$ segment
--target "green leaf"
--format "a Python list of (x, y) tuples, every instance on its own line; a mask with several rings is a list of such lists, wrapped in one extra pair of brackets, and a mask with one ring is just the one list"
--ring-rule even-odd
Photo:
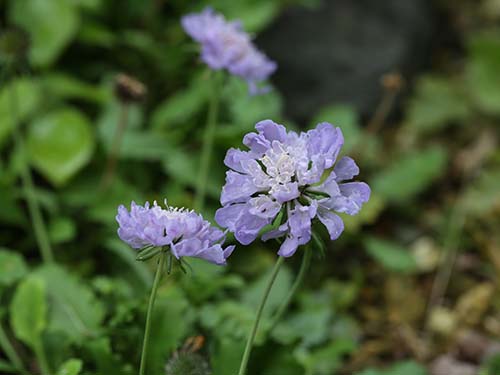
[(199, 112), (207, 102), (210, 94), (210, 81), (205, 75), (201, 75), (194, 78), (190, 84), (186, 89), (177, 91), (175, 94), (167, 98), (157, 106), (151, 117), (151, 127), (156, 130), (159, 129), (168, 129), (174, 126), (184, 124)]
[(384, 200), (376, 193), (378, 192), (373, 192), (370, 197), (369, 201), (363, 205), (363, 209), (356, 215), (339, 214), (344, 222), (345, 231), (349, 233), (357, 233), (360, 229), (362, 225), (367, 224), (371, 224), (375, 222), (384, 208), (385, 204)]
[(273, 332), (273, 338), (283, 344), (291, 344), (296, 340), (301, 339), (300, 342), (302, 346), (309, 346), (321, 343), (323, 341), (328, 337), (329, 333), (325, 328), (328, 324), (332, 315), (332, 312), (329, 306), (323, 306), (322, 308), (308, 309), (292, 314), (279, 324), (278, 324)]
[(230, 20), (235, 19), (241, 20), (244, 26), (244, 29), (250, 32), (256, 32), (262, 29), (272, 21), (274, 17), (279, 11), (280, 4), (276, 1), (258, 0), (245, 0), (241, 1), (221, 0), (211, 0), (210, 5), (224, 14), (226, 18)]
[(76, 235), (76, 227), (75, 222), (71, 219), (67, 217), (59, 217), (52, 220), (49, 224), (48, 231), (51, 242), (57, 244), (67, 242), (72, 240)]
[(328, 345), (311, 351), (311, 353), (302, 347), (297, 349), (294, 354), (306, 370), (305, 374), (309, 375), (327, 375), (334, 374), (342, 366), (344, 357), (356, 350), (357, 344), (351, 339), (340, 339), (332, 342)]
[(440, 147), (433, 147), (426, 149), (412, 152), (399, 158), (394, 158), (394, 161), (386, 169), (382, 171), (371, 182), (372, 190), (382, 198), (388, 202), (401, 203), (405, 202), (424, 190), (443, 173), (446, 166), (447, 156), (445, 150)]
[(135, 375), (138, 373), (131, 369), (130, 365), (126, 364), (126, 361), (121, 361), (121, 357), (112, 352), (111, 345), (109, 337), (101, 337), (91, 340), (87, 340), (82, 344), (85, 350), (92, 359), (96, 366), (97, 370), (96, 374), (103, 375)]
[(227, 288), (237, 289), (244, 286), (244, 282), (241, 276), (234, 274), (227, 274), (224, 268), (197, 258), (192, 258), (188, 260), (192, 273), (190, 277), (182, 278), (181, 282), (184, 290), (188, 294), (189, 298), (197, 303), (200, 303), (208, 299), (221, 290)]
[(477, 181), (471, 184), (461, 198), (461, 203), (467, 213), (479, 218), (483, 218), (489, 213), (495, 212), (495, 211), (500, 205), (500, 196), (498, 187), (498, 183), (500, 180), (500, 168), (492, 169), (483, 170), (478, 177)]
[[(13, 129), (16, 121), (19, 123), (28, 119), (36, 110), (39, 106), (41, 99), (41, 92), (37, 81), (24, 78), (20, 78), (7, 84), (1, 88), (0, 93), (0, 148)], [(13, 106), (12, 101), (14, 97), (16, 100), (16, 113), (13, 112)]]
[(408, 375), (428, 375), (427, 369), (421, 365), (413, 361), (406, 361), (398, 363), (387, 369), (382, 370), (368, 369), (358, 373), (355, 375), (403, 375), (401, 374)]
[(94, 149), (94, 137), (90, 123), (79, 111), (69, 108), (52, 112), (31, 123), (27, 138), (28, 151), (33, 165), (51, 182), (57, 186), (63, 185), (81, 169), (90, 159)]
[(0, 288), (7, 287), (13, 284), (27, 274), (28, 268), (25, 262), (23, 257), (18, 253), (8, 250), (4, 248), (0, 248)]
[[(199, 160), (199, 154), (193, 152), (171, 149), (167, 156), (163, 159), (163, 167), (172, 179), (184, 186), (195, 188), (198, 182)], [(207, 192), (212, 197), (217, 199), (220, 195), (220, 187), (224, 182), (223, 171), (221, 168), (212, 168), (207, 180)], [(216, 160), (211, 160), (215, 163), (216, 163)]]
[[(169, 139), (165, 134), (155, 133), (149, 130), (140, 129), (143, 123), (144, 116), (142, 108), (136, 104), (129, 104), (127, 109), (126, 122), (121, 143), (118, 154), (119, 159), (142, 160), (159, 160), (169, 155)], [(115, 100), (108, 103), (100, 117), (98, 123), (98, 130), (99, 136), (107, 152), (110, 153), (115, 139), (118, 126), (124, 126), (120, 123), (124, 118), (122, 105), (119, 101)]]
[(82, 368), (83, 364), (81, 360), (79, 359), (69, 359), (60, 366), (58, 370), (57, 375), (78, 375), (80, 372)]
[(14, 374), (19, 372), (19, 370), (8, 362), (1, 359), (0, 360), (0, 371), (7, 373), (11, 374), (10, 373)]
[(44, 88), (52, 95), (59, 97), (62, 99), (79, 99), (98, 104), (105, 104), (111, 97), (111, 93), (103, 87), (99, 87), (77, 79), (68, 75), (60, 73), (54, 73), (43, 76), (43, 82)]
[(361, 133), (359, 116), (354, 107), (346, 105), (333, 105), (323, 108), (314, 118), (310, 124), (310, 128), (315, 128), (319, 122), (328, 122), (341, 128), (345, 142), (342, 151), (347, 152), (360, 141)]
[(212, 350), (211, 356), (212, 360), (213, 374), (222, 375), (235, 375), (238, 371), (245, 345), (244, 339), (236, 340), (231, 337), (220, 337), (217, 341)]
[[(267, 300), (266, 305), (263, 311), (263, 315), (269, 315), (278, 307), (288, 294), (292, 283), (292, 274), (288, 267), (282, 266), (276, 278), (272, 289)], [(257, 280), (250, 284), (243, 294), (242, 297), (242, 302), (253, 308), (259, 304), (263, 294), (264, 290), (268, 284), (272, 269), (270, 269), (261, 275)]]
[(500, 115), (500, 93), (498, 89), (500, 82), (500, 33), (481, 33), (472, 36), (468, 42), (468, 48), (470, 53), (470, 57), (467, 61), (465, 78), (468, 91), (478, 108), (486, 113), (494, 115)]
[(12, 22), (20, 26), (28, 32), (30, 36), (30, 44), (29, 55), (32, 65), (47, 66), (52, 64), (73, 38), (78, 27), (79, 22), (78, 15), (74, 2), (65, 0), (17, 0), (9, 2), (9, 17)]
[(451, 123), (461, 123), (471, 114), (471, 110), (468, 99), (463, 91), (462, 87), (452, 80), (447, 78), (436, 76), (425, 76), (417, 82), (415, 95), (410, 102), (408, 116), (409, 125), (419, 132), (426, 133), (439, 130)]
[(412, 254), (407, 249), (396, 244), (388, 241), (370, 237), (364, 241), (367, 253), (371, 256), (385, 268), (391, 271), (407, 273), (417, 271), (417, 264)]
[[(21, 226), (27, 222), (25, 212), (18, 203), (16, 195), (18, 191), (17, 186), (13, 185), (9, 186), (4, 186), (0, 185), (0, 207), (3, 207), (0, 211), (0, 222), (6, 223), (14, 225)], [(2, 167), (0, 165), (0, 170)]]
[(104, 247), (112, 253), (112, 255), (116, 260), (116, 264), (118, 269), (123, 272), (123, 277), (126, 278), (128, 284), (132, 285), (137, 284), (138, 292), (146, 292), (150, 288), (153, 281), (152, 275), (147, 266), (143, 263), (136, 260), (135, 252), (134, 252), (124, 243), (115, 236), (104, 242)]
[(224, 88), (223, 97), (228, 104), (231, 116), (231, 120), (232, 126), (251, 130), (258, 121), (268, 118), (277, 120), (282, 111), (282, 100), (279, 94), (276, 90), (272, 90), (267, 93), (260, 95), (250, 95), (248, 89), (248, 85), (238, 77), (230, 76)]
[(69, 273), (61, 267), (56, 265), (45, 265), (36, 270), (34, 274), (39, 278), (45, 281), (48, 296), (51, 303), (51, 308), (48, 325), (48, 329), (52, 331), (64, 333), (72, 342), (79, 343), (86, 339), (97, 335), (101, 327), (101, 323), (104, 317), (104, 309), (91, 290), (74, 275)]
[(47, 325), (47, 306), (45, 298), (45, 293), (46, 289), (45, 284), (42, 279), (35, 277), (29, 277), (20, 284), (16, 290), (10, 306), (10, 323), (16, 337), (32, 348), (36, 347), (40, 341), (42, 332), (44, 331)]
[[(255, 306), (250, 307), (248, 305), (231, 301), (226, 301), (216, 304), (205, 304), (201, 309), (200, 314), (200, 318), (202, 326), (215, 333), (218, 338), (225, 338), (223, 337), (244, 341), (248, 334), (252, 326), (255, 316)], [(268, 317), (264, 317), (260, 325), (261, 329), (257, 333), (255, 343), (260, 344), (263, 342), (265, 334), (264, 335), (265, 328), (268, 328), (269, 322)]]
[(165, 358), (175, 349), (180, 346), (182, 340), (188, 332), (188, 330), (193, 321), (194, 317), (192, 313), (188, 310), (189, 304), (179, 289), (171, 289), (164, 291), (161, 290), (158, 296), (153, 313), (152, 322), (153, 330), (150, 337), (150, 345), (148, 361), (148, 366), (152, 374), (159, 373), (163, 370), (165, 363)]
[(481, 370), (480, 375), (492, 375), (499, 374), (500, 372), (500, 356), (499, 354), (495, 354), (488, 358), (487, 358), (481, 366)]

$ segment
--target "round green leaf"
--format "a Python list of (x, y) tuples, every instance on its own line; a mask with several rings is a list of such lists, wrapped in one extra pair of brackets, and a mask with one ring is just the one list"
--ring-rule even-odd
[(395, 243), (373, 237), (370, 237), (365, 240), (365, 245), (367, 253), (385, 268), (388, 270), (396, 272), (409, 273), (416, 271), (417, 267), (417, 264), (412, 254), (405, 248)]
[(31, 43), (29, 54), (30, 60), (35, 65), (44, 66), (51, 65), (59, 55), (76, 33), (79, 21), (78, 18), (78, 11), (74, 2), (65, 0), (16, 0), (10, 2), (9, 17), (11, 21), (25, 29), (30, 35)]
[(0, 288), (4, 286), (8, 286), (12, 284), (24, 276), (28, 271), (25, 261), (21, 255), (12, 251), (9, 251), (2, 248), (0, 251)]
[[(24, 121), (35, 112), (39, 104), (41, 97), (40, 89), (37, 81), (25, 78), (21, 78), (11, 81), (6, 85), (2, 85), (0, 92), (0, 146), (9, 138), (10, 134), (13, 129), (16, 122), (18, 123)], [(16, 101), (16, 109), (17, 113), (13, 113), (12, 107), (14, 98)]]
[(92, 154), (95, 142), (91, 127), (88, 120), (78, 111), (71, 109), (63, 109), (49, 114), (42, 118), (32, 123), (29, 129), (27, 141), (28, 150), (32, 165), (51, 182), (57, 186), (63, 185), (85, 165), (89, 160)]
[(35, 347), (40, 340), (40, 336), (45, 328), (47, 323), (47, 306), (45, 298), (45, 283), (40, 278), (30, 277), (21, 283), (17, 288), (10, 306), (10, 322), (15, 336), (31, 347)]
[(83, 362), (79, 359), (70, 359), (68, 360), (62, 364), (57, 373), (57, 375), (78, 375), (80, 372), (82, 368)]

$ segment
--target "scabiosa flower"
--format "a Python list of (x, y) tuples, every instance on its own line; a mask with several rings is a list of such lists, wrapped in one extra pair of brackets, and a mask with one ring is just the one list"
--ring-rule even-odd
[(298, 134), (292, 131), (287, 132), (285, 127), (270, 120), (265, 120), (256, 124), (257, 133), (251, 132), (244, 137), (243, 142), (250, 150), (229, 149), (223, 163), (231, 169), (226, 174), (226, 183), (222, 191), (220, 200), (223, 207), (218, 210), (215, 218), (218, 224), (234, 233), (237, 240), (245, 245), (254, 241), (265, 226), (271, 224), (279, 213), (283, 211), (283, 220), (277, 228), (262, 235), (264, 241), (274, 238), (285, 237), (278, 252), (282, 256), (287, 257), (293, 255), (299, 246), (308, 243), (311, 238), (311, 221), (317, 217), (326, 227), (332, 240), (338, 239), (344, 228), (343, 221), (335, 212), (339, 212), (354, 215), (358, 213), (363, 203), (368, 201), (370, 194), (370, 187), (364, 182), (347, 182), (359, 173), (359, 169), (353, 159), (344, 156), (334, 165), (343, 143), (343, 136), (340, 128), (334, 128), (330, 123), (319, 123), (315, 129)]
[(195, 40), (200, 43), (202, 48), (201, 55), (201, 59), (211, 68), (215, 70), (225, 69), (232, 74), (240, 77), (248, 82), (251, 94), (260, 93), (256, 83), (263, 81), (276, 70), (276, 63), (270, 60), (254, 46), (249, 35), (243, 31), (240, 21), (227, 22), (221, 14), (214, 12), (212, 8), (207, 8), (200, 13), (189, 14), (183, 17), (181, 21), (184, 30)]
[(152, 207), (147, 201), (143, 207), (132, 201), (130, 212), (122, 205), (118, 208), (116, 219), (119, 225), (118, 234), (121, 239), (135, 249), (139, 249), (150, 246), (155, 247), (161, 247), (168, 246), (172, 254), (178, 259), (185, 256), (201, 258), (219, 265), (223, 265), (234, 249), (234, 246), (222, 247), (225, 237), (224, 232), (213, 226), (200, 215), (193, 211), (169, 207), (165, 201), (166, 208), (160, 207), (155, 201)]

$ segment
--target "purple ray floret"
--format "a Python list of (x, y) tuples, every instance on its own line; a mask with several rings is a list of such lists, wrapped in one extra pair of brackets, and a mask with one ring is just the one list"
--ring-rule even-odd
[(121, 239), (135, 249), (139, 249), (149, 246), (161, 247), (169, 246), (172, 253), (177, 259), (185, 256), (201, 258), (219, 265), (224, 265), (235, 247), (233, 246), (222, 247), (225, 237), (224, 232), (213, 226), (200, 215), (193, 211), (169, 207), (163, 208), (155, 202), (152, 207), (147, 201), (143, 207), (132, 201), (130, 211), (122, 205), (118, 207), (118, 212), (116, 219), (119, 225), (118, 234)]
[(284, 237), (278, 254), (287, 257), (293, 255), (299, 246), (308, 243), (311, 238), (311, 222), (316, 217), (325, 225), (332, 240), (338, 239), (344, 228), (343, 220), (334, 212), (346, 213), (355, 216), (370, 196), (370, 188), (365, 182), (346, 182), (359, 174), (359, 169), (353, 159), (344, 156), (336, 162), (343, 143), (342, 131), (328, 123), (319, 123), (315, 129), (298, 134), (268, 119), (256, 124), (257, 133), (251, 132), (244, 137), (243, 142), (250, 150), (230, 149), (227, 153), (224, 162), (230, 169), (226, 174), (226, 183), (222, 190), (220, 201), (223, 207), (216, 212), (216, 220), (219, 225), (234, 233), (237, 240), (244, 245), (254, 241), (265, 226), (271, 224), (280, 212), (284, 211), (284, 221), (280, 223), (277, 228), (261, 235), (264, 241), (274, 238)]
[(184, 16), (181, 21), (183, 28), (193, 39), (201, 44), (201, 59), (211, 68), (215, 70), (225, 69), (232, 74), (240, 77), (248, 82), (251, 93), (255, 94), (261, 91), (257, 84), (267, 79), (276, 69), (276, 63), (272, 61), (255, 47), (249, 35), (243, 31), (239, 21), (227, 22), (221, 14), (214, 12), (210, 7), (199, 13), (194, 13)]

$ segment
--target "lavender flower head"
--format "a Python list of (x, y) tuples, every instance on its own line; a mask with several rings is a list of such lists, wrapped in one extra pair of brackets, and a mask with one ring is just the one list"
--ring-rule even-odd
[(343, 221), (334, 211), (354, 215), (358, 213), (363, 203), (368, 201), (370, 194), (370, 187), (364, 182), (347, 182), (359, 173), (359, 169), (353, 159), (344, 156), (334, 165), (343, 143), (343, 136), (340, 128), (334, 128), (330, 123), (321, 123), (314, 129), (304, 133), (287, 132), (285, 127), (270, 120), (265, 120), (256, 124), (257, 133), (248, 133), (242, 141), (250, 150), (229, 149), (223, 163), (231, 169), (226, 174), (226, 183), (222, 191), (220, 200), (223, 207), (218, 210), (215, 218), (218, 224), (234, 233), (237, 240), (245, 245), (254, 241), (265, 226), (272, 223), (279, 213), (284, 210), (283, 220), (277, 228), (261, 235), (264, 241), (274, 238), (285, 237), (278, 252), (282, 256), (287, 257), (293, 255), (299, 246), (308, 243), (311, 238), (311, 221), (316, 217), (325, 225), (332, 240), (338, 239), (344, 228)]
[(118, 212), (116, 219), (119, 225), (118, 234), (121, 239), (135, 249), (139, 249), (149, 246), (160, 247), (169, 246), (172, 253), (177, 259), (187, 256), (201, 258), (219, 265), (223, 265), (234, 249), (234, 246), (222, 247), (225, 237), (224, 232), (213, 226), (199, 214), (188, 210), (169, 207), (165, 202), (166, 208), (160, 207), (155, 201), (152, 207), (147, 201), (143, 207), (132, 201), (130, 212), (122, 205), (118, 207)]
[(211, 8), (207, 8), (200, 13), (188, 14), (182, 18), (181, 22), (184, 29), (193, 39), (200, 43), (202, 48), (201, 55), (201, 59), (211, 68), (215, 70), (225, 69), (232, 74), (240, 77), (247, 81), (252, 94), (260, 93), (257, 84), (263, 81), (276, 70), (276, 63), (270, 60), (254, 46), (248, 34), (243, 31), (240, 21), (227, 22), (221, 14), (214, 12)]

